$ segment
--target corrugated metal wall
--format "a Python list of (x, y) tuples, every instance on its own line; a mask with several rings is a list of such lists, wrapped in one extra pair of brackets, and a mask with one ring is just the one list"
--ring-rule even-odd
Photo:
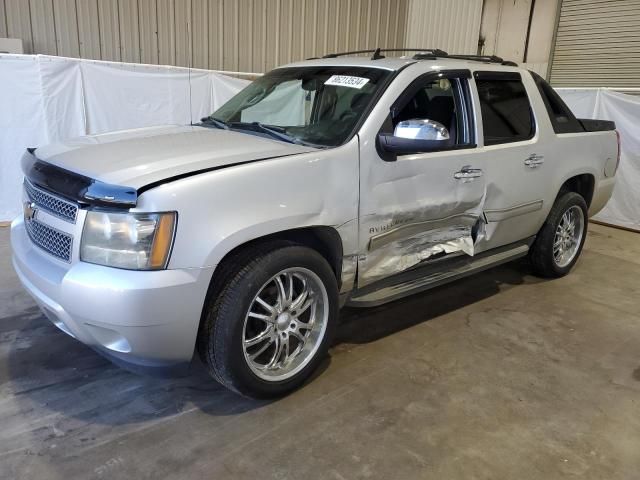
[(552, 85), (558, 87), (640, 87), (640, 0), (563, 0), (561, 8), (550, 75)]
[(476, 54), (478, 46), (483, 0), (409, 0), (408, 19), (405, 46), (409, 48), (441, 48), (449, 53), (468, 54)]
[(263, 72), (277, 65), (331, 52), (380, 46), (400, 47), (404, 44), (409, 0), (0, 0), (0, 37), (22, 38), (25, 52), (117, 61), (166, 64), (235, 71)]

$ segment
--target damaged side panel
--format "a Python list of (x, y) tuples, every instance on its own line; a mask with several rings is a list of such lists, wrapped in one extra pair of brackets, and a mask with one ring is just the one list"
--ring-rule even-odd
[[(358, 283), (359, 288), (411, 268), (423, 262), (448, 255), (474, 255), (477, 242), (483, 238), (485, 229), (483, 210), (486, 194), (486, 186), (482, 177), (468, 181), (459, 182), (453, 181), (447, 185), (424, 185), (425, 191), (420, 193), (410, 208), (405, 201), (398, 205), (387, 205), (385, 213), (369, 215), (362, 219), (361, 232), (368, 235), (366, 250), (359, 258)], [(437, 194), (429, 196), (428, 189)], [(403, 193), (395, 192), (397, 196)]]
[(392, 242), (366, 255), (362, 263), (364, 272), (361, 285), (365, 285), (411, 268), (420, 263), (433, 257), (462, 252), (468, 255), (474, 255), (474, 242), (472, 236), (472, 227), (464, 225), (453, 226), (437, 229), (425, 232), (403, 240)]

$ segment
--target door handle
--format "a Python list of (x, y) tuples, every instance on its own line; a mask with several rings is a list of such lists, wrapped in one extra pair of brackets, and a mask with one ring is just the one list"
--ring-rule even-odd
[(536, 168), (540, 166), (544, 163), (544, 156), (540, 155), (538, 155), (534, 153), (535, 154), (532, 154), (524, 160), (524, 164), (530, 168)]
[(483, 176), (483, 170), (479, 169), (472, 168), (471, 166), (463, 166), (460, 171), (454, 173), (454, 178), (460, 180), (472, 180), (479, 177)]

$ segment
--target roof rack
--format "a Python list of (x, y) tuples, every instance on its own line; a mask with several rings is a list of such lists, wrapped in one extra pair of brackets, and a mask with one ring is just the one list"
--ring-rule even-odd
[[(441, 49), (421, 48), (392, 48), (388, 49), (380, 48), (375, 49), (368, 49), (335, 53), (331, 53), (323, 56), (322, 58), (330, 58), (367, 53), (372, 53), (371, 60), (376, 60), (386, 58), (381, 52), (418, 52), (411, 57), (416, 60), (422, 60), (442, 58), (446, 58), (496, 63), (507, 66), (519, 66), (514, 62), (510, 61), (506, 61), (500, 57), (493, 55), (489, 56), (483, 55), (471, 55), (455, 54), (451, 55)], [(312, 59), (318, 58), (314, 56)]]
[(515, 62), (509, 61), (502, 58), (498, 56), (493, 55), (489, 56), (481, 55), (459, 55), (455, 54), (453, 55), (448, 55), (448, 58), (467, 60), (494, 63), (498, 63), (502, 65), (509, 66), (518, 66)]
[(449, 55), (441, 49), (427, 49), (405, 48), (393, 48), (389, 49), (377, 48), (375, 49), (369, 49), (327, 54), (321, 58), (335, 58), (340, 56), (344, 56), (367, 53), (373, 53), (371, 60), (376, 60), (384, 58), (386, 57), (380, 54), (382, 52), (420, 52), (426, 56), (429, 56), (434, 59), (438, 57), (446, 57)]

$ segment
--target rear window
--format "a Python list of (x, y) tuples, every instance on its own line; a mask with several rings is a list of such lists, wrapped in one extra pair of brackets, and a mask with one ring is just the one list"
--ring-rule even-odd
[(477, 72), (475, 76), (479, 95), (484, 135), (484, 145), (491, 145), (523, 141), (532, 138), (535, 132), (535, 128), (531, 106), (524, 86), (518, 73), (499, 75), (494, 72)]
[(557, 93), (544, 79), (534, 72), (530, 72), (541, 95), (542, 99), (550, 118), (555, 133), (571, 133), (584, 131), (580, 123), (576, 118), (568, 107)]

